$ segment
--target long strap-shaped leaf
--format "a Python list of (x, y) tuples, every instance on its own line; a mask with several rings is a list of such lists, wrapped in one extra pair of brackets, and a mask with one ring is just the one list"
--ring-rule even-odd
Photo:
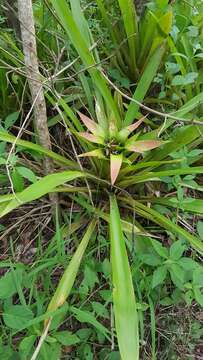
[(113, 301), (117, 336), (119, 348), (122, 360), (139, 360), (139, 341), (138, 320), (136, 308), (136, 304), (131, 274), (124, 238), (122, 231), (121, 221), (116, 199), (113, 195), (110, 198), (110, 231), (111, 253), (112, 276), (113, 280)]
[(132, 63), (132, 67), (134, 71), (133, 75), (136, 74), (136, 66), (137, 68), (136, 61), (136, 37), (138, 37), (138, 29), (136, 12), (134, 2), (133, 0), (118, 0), (124, 24), (125, 31), (127, 36), (130, 54), (130, 58)]
[(203, 254), (203, 241), (199, 238), (193, 235), (189, 232), (185, 230), (185, 229), (174, 223), (169, 219), (155, 210), (145, 205), (140, 202), (128, 197), (121, 197), (120, 200), (124, 203), (125, 203), (129, 204), (132, 208), (134, 212), (135, 209), (137, 213), (145, 218), (146, 218), (156, 223), (161, 226), (165, 229), (170, 231), (175, 234), (185, 238), (191, 245), (193, 248)]
[[(180, 109), (175, 112), (171, 113), (173, 116), (181, 118), (187, 118), (186, 116), (185, 115), (193, 111), (192, 110), (196, 109), (198, 110), (198, 108), (203, 102), (203, 92), (200, 92), (199, 94), (195, 96), (183, 105)], [(160, 134), (162, 133), (173, 124), (176, 120), (172, 119), (167, 119), (166, 123), (165, 123), (163, 127), (161, 124), (161, 129)], [(191, 121), (194, 117), (193, 113), (192, 115), (191, 113), (190, 116), (188, 116), (188, 119), (191, 119)], [(198, 111), (197, 111), (194, 112), (198, 113)]]
[[(138, 83), (137, 87), (133, 96), (134, 99), (140, 102), (142, 102), (156, 74), (165, 50), (165, 47), (163, 43), (159, 48), (157, 48), (151, 57)], [(132, 101), (131, 102), (129, 106), (125, 118), (124, 123), (126, 126), (131, 124), (138, 114), (139, 106), (139, 105)]]
[(4, 131), (0, 131), (0, 141), (8, 142), (13, 144), (14, 143), (28, 149), (33, 150), (40, 154), (42, 154), (51, 158), (57, 162), (68, 166), (74, 168), (78, 168), (74, 161), (72, 161), (56, 153), (30, 141), (24, 140), (19, 139), (12, 135)]
[(126, 187), (131, 185), (140, 183), (143, 182), (156, 180), (154, 181), (161, 181), (161, 177), (180, 175), (199, 174), (203, 174), (203, 166), (199, 166), (197, 167), (188, 167), (176, 169), (167, 170), (152, 172), (148, 172), (144, 174), (131, 176), (126, 180), (121, 181), (118, 186)]
[(65, 183), (73, 180), (79, 177), (83, 177), (86, 175), (81, 172), (77, 171), (66, 171), (62, 172), (48, 175), (44, 177), (38, 181), (28, 187), (20, 193), (18, 193), (15, 199), (11, 200), (8, 204), (0, 213), (0, 217), (4, 216), (10, 212), (14, 209), (26, 203), (30, 202), (39, 198), (47, 194), (52, 191), (55, 187), (59, 186)]
[[(203, 200), (201, 199), (197, 199), (188, 197), (184, 200), (182, 202), (178, 202), (178, 199), (174, 197), (170, 198), (163, 198), (153, 197), (151, 198), (147, 198), (146, 201), (151, 202), (157, 204), (162, 204), (170, 207), (177, 208), (178, 208), (185, 211), (186, 212), (190, 212), (199, 214), (203, 215)], [(184, 187), (184, 182), (182, 184)], [(186, 186), (188, 185), (186, 184), (185, 184)], [(197, 188), (198, 190), (198, 185)]]
[(119, 124), (121, 121), (120, 116), (110, 91), (104, 79), (99, 70), (95, 67), (96, 63), (91, 51), (88, 47), (86, 42), (77, 25), (70, 10), (69, 6), (66, 0), (51, 0), (51, 2), (61, 23), (68, 35), (72, 43), (76, 49), (84, 65), (88, 67), (88, 70), (91, 76), (94, 83), (104, 98), (109, 107), (113, 112)]
[[(78, 247), (66, 269), (62, 277), (52, 298), (48, 306), (47, 312), (49, 312), (55, 310), (59, 307), (63, 305), (69, 295), (73, 285), (78, 272), (79, 267), (83, 256), (86, 249), (89, 241), (94, 231), (97, 220), (94, 219), (90, 224), (87, 229)], [(48, 321), (47, 319), (46, 322)]]

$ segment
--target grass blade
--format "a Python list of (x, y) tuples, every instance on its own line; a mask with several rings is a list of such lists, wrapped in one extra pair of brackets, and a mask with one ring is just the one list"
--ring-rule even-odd
[[(90, 224), (87, 229), (78, 247), (71, 260), (64, 273), (50, 302), (48, 306), (47, 312), (53, 311), (57, 309), (59, 307), (63, 305), (69, 295), (73, 285), (83, 256), (89, 241), (92, 235), (96, 225), (97, 220), (96, 222), (95, 218)], [(48, 321), (46, 318), (46, 322)]]
[(156, 323), (155, 312), (154, 305), (152, 300), (149, 295), (148, 298), (148, 300), (150, 309), (150, 313), (151, 327), (151, 338), (152, 356), (152, 360), (156, 360), (157, 359), (156, 354)]
[(139, 340), (138, 321), (134, 291), (129, 263), (121, 224), (120, 216), (115, 196), (110, 196), (110, 231), (111, 253), (112, 274), (113, 280), (113, 299), (115, 318), (116, 329), (119, 348), (122, 359), (134, 360), (139, 359)]

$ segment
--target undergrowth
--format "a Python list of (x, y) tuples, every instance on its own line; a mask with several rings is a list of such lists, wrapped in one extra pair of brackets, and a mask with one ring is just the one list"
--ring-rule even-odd
[[(18, 23), (12, 20), (17, 17), (17, 8), (3, 5), (0, 10), (0, 21), (2, 29), (0, 36), (0, 209), (0, 260), (0, 358), (5, 360), (14, 359), (75, 359), (144, 360), (167, 359), (171, 360), (202, 359), (203, 283), (202, 255), (203, 251), (202, 113), (203, 95), (202, 89), (203, 33), (203, 4), (199, 0), (177, 1), (160, 0), (140, 2), (118, 0), (106, 1), (53, 0), (33, 2), (41, 78), (46, 101), (49, 128), (53, 150), (41, 146), (30, 113), (31, 102)], [(44, 174), (43, 157), (50, 157), (54, 163), (53, 173)], [(53, 203), (47, 195), (58, 194), (57, 202)]]

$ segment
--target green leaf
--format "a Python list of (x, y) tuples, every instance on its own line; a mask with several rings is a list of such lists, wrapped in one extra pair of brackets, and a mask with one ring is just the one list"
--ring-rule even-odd
[(121, 12), (127, 39), (128, 41), (130, 56), (130, 61), (133, 69), (134, 74), (136, 74), (136, 43), (135, 39), (138, 35), (137, 17), (135, 7), (134, 1), (132, 0), (118, 0)]
[(78, 247), (71, 260), (64, 273), (50, 302), (48, 306), (47, 312), (55, 310), (62, 305), (63, 305), (69, 295), (77, 275), (80, 264), (85, 251), (93, 232), (96, 225), (96, 220), (92, 220), (92, 221), (88, 227)]
[(179, 260), (183, 254), (186, 249), (186, 247), (184, 243), (183, 244), (182, 240), (177, 240), (179, 241), (174, 242), (170, 248), (170, 258), (175, 261)]
[(176, 286), (181, 289), (183, 288), (184, 281), (185, 275), (184, 270), (177, 264), (171, 264), (169, 269), (171, 278), (175, 286)]
[(97, 68), (95, 60), (91, 50), (90, 50), (83, 33), (81, 33), (79, 26), (78, 28), (78, 23), (76, 23), (72, 13), (66, 0), (60, 0), (60, 2), (56, 0), (50, 0), (51, 4), (52, 4), (61, 23), (69, 37), (72, 43), (76, 49), (82, 61), (87, 68), (91, 76), (94, 83), (99, 90), (109, 107), (114, 112), (115, 118), (119, 123), (121, 122), (118, 110), (116, 106), (110, 91), (103, 76), (98, 68)]
[(158, 256), (154, 254), (150, 253), (152, 254), (142, 254), (140, 257), (141, 261), (146, 264), (152, 266), (157, 266), (161, 265), (162, 261), (162, 259)]
[(26, 360), (29, 357), (30, 353), (31, 350), (36, 340), (37, 336), (35, 335), (31, 335), (27, 337), (24, 337), (22, 341), (21, 341), (19, 345), (19, 349), (22, 359), (22, 360)]
[(203, 166), (200, 166), (196, 167), (188, 167), (176, 169), (167, 170), (161, 171), (157, 171), (151, 172), (149, 171), (146, 173), (135, 175), (131, 177), (129, 176), (127, 180), (124, 180), (119, 183), (119, 185), (127, 187), (128, 186), (142, 182), (155, 180), (160, 181), (162, 177), (191, 174), (202, 174), (203, 172)]
[(109, 318), (109, 314), (108, 311), (105, 306), (98, 302), (93, 301), (91, 304), (93, 309), (97, 315), (98, 316), (99, 316), (103, 318), (107, 319)]
[(9, 134), (10, 133), (0, 131), (0, 140), (5, 142), (14, 143), (17, 145), (19, 145), (27, 149), (33, 150), (37, 152), (38, 153), (43, 154), (46, 156), (53, 158), (55, 161), (65, 165), (70, 166), (73, 168), (78, 168), (78, 166), (76, 166), (75, 162), (71, 161), (60, 155), (39, 145), (33, 143), (25, 140), (18, 139), (14, 136)]
[(152, 288), (154, 288), (159, 285), (163, 283), (167, 275), (167, 268), (166, 266), (162, 266), (160, 267), (159, 267), (154, 271), (152, 279)]
[(110, 335), (110, 331), (98, 321), (96, 320), (95, 316), (91, 313), (87, 311), (82, 310), (75, 307), (71, 307), (71, 311), (79, 322), (84, 323), (88, 323), (92, 325), (100, 332), (109, 340), (110, 340), (109, 333)]
[(121, 221), (116, 199), (113, 195), (110, 198), (110, 232), (111, 254), (112, 275), (113, 281), (113, 303), (114, 309), (116, 330), (119, 348), (122, 359), (134, 360), (139, 359), (139, 343), (138, 320), (137, 316), (136, 305), (131, 273), (123, 234), (122, 231)]
[(19, 167), (16, 167), (17, 172), (23, 177), (27, 179), (32, 183), (35, 183), (37, 180), (37, 178), (33, 171), (28, 168), (21, 166), (17, 166)]
[(26, 326), (29, 321), (33, 319), (33, 313), (28, 307), (20, 305), (13, 305), (11, 306), (3, 312), (3, 319), (5, 323), (6, 326), (12, 329), (19, 330), (23, 327)]
[(90, 31), (87, 23), (84, 16), (84, 13), (81, 8), (80, 3), (82, 1), (78, 0), (70, 0), (71, 7), (71, 11), (76, 24), (88, 47), (89, 49), (91, 45), (91, 40)]
[(194, 294), (192, 290), (187, 290), (189, 291), (185, 292), (184, 297), (185, 300), (187, 305), (191, 305), (194, 298)]
[[(198, 221), (197, 224), (197, 231), (201, 239), (203, 240), (203, 221)], [(203, 201), (202, 203), (202, 208), (203, 206)]]
[(194, 285), (193, 289), (196, 301), (200, 304), (201, 307), (203, 307), (203, 294), (199, 287), (195, 286)]
[(94, 287), (98, 282), (99, 284), (99, 281), (96, 271), (88, 264), (85, 265), (84, 274), (84, 278), (83, 283), (88, 286), (92, 291)]
[(168, 249), (163, 246), (160, 242), (154, 239), (151, 239), (151, 242), (154, 249), (158, 254), (159, 256), (163, 258), (168, 259), (169, 255), (168, 253)]
[(193, 284), (196, 286), (203, 287), (203, 267), (200, 267), (200, 266), (194, 270), (193, 275)]
[(172, 83), (173, 86), (182, 86), (194, 83), (198, 76), (198, 73), (195, 72), (191, 72), (187, 74), (183, 76), (184, 75), (177, 75), (173, 78)]
[(5, 208), (1, 211), (0, 216), (1, 217), (12, 211), (14, 209), (28, 202), (35, 200), (52, 191), (58, 186), (75, 179), (79, 177), (84, 177), (85, 175), (80, 172), (74, 171), (64, 171), (64, 172), (53, 174), (48, 175), (41, 179), (36, 182), (28, 187), (20, 193), (18, 195), (15, 199), (11, 200)]
[(11, 126), (13, 126), (17, 120), (19, 116), (19, 112), (16, 112), (9, 114), (6, 118), (4, 122), (4, 126), (7, 131)]
[(98, 293), (100, 294), (102, 299), (106, 301), (105, 302), (113, 301), (112, 300), (112, 294), (111, 290), (102, 290)]
[[(152, 161), (165, 159), (169, 154), (178, 150), (191, 143), (196, 139), (200, 137), (200, 133), (197, 126), (189, 125), (186, 126), (177, 128), (172, 132), (170, 134), (170, 143), (163, 145), (161, 151), (159, 150), (161, 149), (154, 150), (152, 154), (148, 154), (150, 156), (145, 158), (145, 161)], [(165, 127), (161, 125), (160, 129), (159, 129), (162, 134), (162, 126), (164, 130), (168, 128), (174, 121), (174, 120), (167, 119)], [(176, 113), (173, 115), (178, 116), (184, 116), (185, 113), (178, 114)], [(197, 98), (197, 103), (195, 103), (197, 106), (198, 100)], [(202, 101), (203, 103), (203, 98)]]
[[(165, 46), (161, 44), (155, 51), (151, 57), (138, 83), (137, 87), (133, 96), (134, 99), (140, 102), (142, 102), (156, 74), (165, 50)], [(124, 126), (130, 125), (138, 115), (139, 105), (132, 101), (131, 102), (128, 108), (124, 122)]]
[[(178, 117), (182, 117), (187, 114), (191, 112), (191, 111), (199, 106), (203, 103), (203, 92), (202, 92), (195, 96), (184, 104), (181, 108), (174, 113), (175, 116)], [(169, 123), (170, 125), (170, 122)]]
[(11, 176), (12, 182), (15, 192), (19, 192), (23, 191), (24, 187), (24, 184), (23, 177), (18, 173), (16, 168), (14, 168), (11, 173)]
[(75, 334), (73, 334), (69, 331), (61, 331), (54, 334), (53, 335), (56, 340), (60, 343), (65, 346), (69, 346), (77, 344), (80, 340), (78, 336)]
[(62, 354), (61, 351), (61, 345), (59, 343), (49, 344), (46, 342), (44, 342), (41, 348), (40, 355), (42, 354), (42, 356), (38, 357), (41, 360), (52, 360), (61, 359)]
[(140, 214), (144, 217), (156, 223), (166, 229), (177, 235), (179, 235), (188, 241), (189, 241), (193, 248), (202, 254), (203, 252), (203, 242), (197, 237), (193, 235), (187, 231), (183, 228), (179, 226), (174, 223), (169, 219), (153, 209), (150, 208), (138, 201), (133, 200), (132, 198), (122, 197), (121, 196), (122, 201), (131, 205), (133, 211), (135, 211), (139, 214)]
[(178, 264), (186, 271), (192, 272), (198, 267), (199, 267), (198, 263), (197, 263), (192, 259), (190, 258), (185, 257), (181, 258), (178, 262)]
[(197, 213), (199, 214), (203, 214), (203, 200), (201, 199), (189, 198), (189, 197), (185, 199), (179, 205), (178, 199), (174, 197), (172, 197), (168, 199), (166, 198), (161, 198), (151, 199), (149, 200), (155, 203), (159, 203), (165, 205), (169, 207), (177, 208), (179, 207), (183, 210), (187, 212)]
[(17, 268), (16, 270), (12, 270), (6, 273), (0, 280), (0, 299), (7, 299), (13, 296), (13, 295), (17, 293), (17, 288), (15, 278), (19, 279), (18, 280), (18, 284), (22, 284), (22, 279), (23, 271), (25, 271), (21, 268)]
[(106, 257), (102, 263), (101, 268), (102, 266), (102, 271), (106, 279), (108, 279), (111, 273), (111, 266), (109, 261)]
[(92, 329), (88, 328), (83, 328), (79, 329), (76, 333), (80, 339), (84, 342), (87, 341), (90, 336), (92, 332)]
[(173, 17), (173, 12), (171, 11), (166, 12), (163, 16), (160, 16), (162, 17), (158, 20), (158, 24), (161, 29), (165, 35), (168, 35), (170, 33), (172, 25)]
[(16, 359), (16, 352), (13, 351), (10, 346), (3, 346), (1, 343), (0, 346), (1, 344), (0, 349), (0, 356), (1, 360), (5, 360)]

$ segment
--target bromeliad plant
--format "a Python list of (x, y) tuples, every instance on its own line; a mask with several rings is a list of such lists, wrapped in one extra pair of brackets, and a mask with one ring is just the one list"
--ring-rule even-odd
[[(120, 73), (124, 75), (132, 81), (130, 82), (137, 82), (147, 66), (147, 65), (156, 49), (165, 45), (166, 40), (170, 32), (172, 24), (172, 11), (168, 1), (155, 1), (152, 7), (146, 8), (144, 16), (139, 18), (136, 13), (135, 0), (118, 0), (112, 3), (115, 9), (115, 3), (118, 3), (120, 14), (118, 14), (118, 21), (112, 25), (109, 13), (109, 1), (96, 0), (101, 16), (103, 22), (108, 30), (115, 52), (115, 57), (112, 58), (112, 64), (115, 69), (116, 66)], [(108, 50), (105, 51), (108, 55)]]
[[(200, 134), (196, 125), (190, 125), (175, 131), (170, 143), (162, 144), (161, 152), (158, 148), (151, 152), (148, 152), (145, 158), (130, 165), (124, 163), (115, 187), (111, 185), (109, 181), (95, 175), (95, 170), (94, 166), (86, 172), (76, 171), (77, 163), (55, 153), (44, 149), (39, 146), (27, 141), (17, 139), (5, 132), (0, 132), (0, 139), (9, 143), (15, 143), (19, 146), (52, 157), (56, 163), (65, 166), (70, 170), (48, 175), (38, 180), (21, 192), (14, 195), (10, 194), (0, 197), (0, 215), (3, 216), (20, 206), (37, 199), (53, 191), (63, 192), (67, 194), (77, 202), (87, 222), (88, 213), (90, 224), (64, 274), (48, 307), (47, 315), (46, 326), (56, 310), (65, 303), (75, 280), (82, 258), (90, 240), (97, 230), (96, 224), (100, 219), (107, 222), (110, 226), (110, 237), (114, 311), (115, 317), (115, 324), (120, 352), (122, 359), (139, 359), (139, 327), (135, 296), (133, 289), (132, 277), (126, 249), (126, 237), (132, 239), (132, 234), (136, 234), (135, 241), (135, 249), (144, 252), (151, 247), (150, 233), (144, 230), (141, 223), (134, 219), (134, 214), (139, 215), (141, 220), (146, 219), (161, 226), (165, 231), (174, 234), (174, 239), (184, 239), (198, 252), (203, 253), (203, 244), (200, 239), (175, 223), (171, 219), (148, 206), (149, 202), (156, 204), (161, 203), (159, 198), (144, 198), (138, 194), (143, 192), (143, 184), (148, 183), (152, 187), (153, 182), (160, 185), (168, 176), (187, 174), (198, 174), (203, 173), (203, 166), (196, 167), (184, 165), (184, 159), (179, 158), (171, 160), (170, 154), (184, 146), (200, 139)], [(187, 202), (181, 204), (181, 210), (194, 211), (196, 202), (201, 213), (203, 206), (202, 200), (192, 199), (194, 206), (189, 206)], [(84, 189), (85, 179), (88, 183), (94, 204), (95, 202), (94, 194), (101, 199), (99, 207), (93, 206), (88, 200), (86, 187)], [(170, 196), (167, 200), (167, 206), (174, 208), (174, 201), (170, 201)], [(124, 215), (121, 220), (118, 204)], [(98, 159), (98, 161), (109, 162), (106, 160)], [(73, 197), (73, 193), (80, 194)], [(67, 185), (73, 182), (74, 186)], [(130, 190), (133, 185), (134, 191)]]
[[(115, 317), (115, 325), (119, 348), (122, 359), (132, 360), (139, 359), (139, 325), (134, 287), (127, 251), (126, 237), (133, 239), (135, 234), (135, 249), (141, 251), (146, 251), (151, 245), (151, 234), (142, 227), (143, 218), (158, 225), (166, 232), (174, 234), (174, 241), (182, 237), (198, 252), (203, 253), (203, 244), (199, 237), (192, 234), (166, 216), (160, 213), (148, 204), (159, 204), (159, 197), (143, 197), (146, 191), (145, 184), (155, 193), (157, 184), (160, 187), (165, 178), (174, 175), (203, 174), (203, 166), (192, 166), (193, 162), (200, 158), (201, 154), (187, 165), (182, 158), (171, 158), (171, 154), (186, 146), (190, 146), (201, 141), (201, 128), (193, 124), (174, 129), (169, 136), (165, 136), (164, 130), (175, 121), (173, 117), (169, 123), (155, 123), (140, 115), (139, 106), (132, 101), (129, 105), (125, 104), (122, 98), (116, 94), (114, 99), (100, 70), (96, 65), (97, 51), (91, 52), (92, 37), (85, 19), (81, 11), (79, 0), (70, 0), (70, 7), (66, 0), (51, 0), (52, 5), (72, 44), (80, 56), (82, 62), (88, 70), (93, 85), (96, 102), (95, 114), (89, 116), (79, 113), (80, 120), (70, 107), (61, 99), (56, 99), (65, 126), (83, 149), (83, 153), (74, 160), (72, 160), (27, 141), (18, 139), (4, 131), (0, 131), (0, 140), (16, 145), (53, 158), (57, 165), (65, 166), (68, 170), (48, 175), (39, 179), (24, 190), (16, 194), (10, 194), (0, 197), (0, 216), (4, 216), (20, 206), (37, 199), (51, 192), (62, 192), (78, 203), (85, 218), (90, 223), (78, 247), (62, 277), (47, 310), (45, 326), (49, 323), (57, 309), (65, 303), (70, 293), (86, 248), (90, 240), (97, 230), (96, 224), (101, 219), (109, 224), (109, 236), (106, 232), (106, 238), (110, 237), (114, 313)], [(149, 88), (163, 54), (163, 50), (160, 46), (152, 55), (137, 85), (135, 98), (142, 99)], [(199, 94), (172, 115), (191, 119), (197, 103), (203, 103), (203, 95)], [(47, 94), (49, 101), (56, 102), (53, 94)], [(82, 161), (84, 156), (90, 158), (90, 165)], [(160, 140), (161, 133), (170, 142)], [(167, 206), (175, 206), (168, 197)], [(100, 204), (96, 206), (97, 198), (101, 198)], [(84, 167), (82, 172), (80, 168), (78, 162)], [(85, 126), (90, 132), (83, 131)], [(83, 186), (88, 183), (88, 189)], [(91, 199), (86, 195), (91, 193)], [(109, 180), (109, 168), (111, 176)], [(139, 131), (142, 127), (143, 132)]]
[[(96, 123), (91, 119), (85, 115), (81, 113), (79, 113), (81, 119), (90, 132), (82, 132), (78, 134), (89, 142), (97, 144), (97, 148), (85, 153), (81, 154), (80, 157), (94, 157), (105, 160), (109, 160), (110, 164), (110, 173), (111, 183), (113, 186), (117, 178), (122, 165), (122, 163), (132, 164), (129, 155), (132, 152), (139, 154), (153, 149), (161, 146), (164, 142), (160, 140), (139, 140), (140, 133), (135, 133), (134, 135), (130, 136), (142, 123), (145, 117), (126, 127), (119, 129), (116, 123), (115, 123), (112, 118), (109, 122), (109, 127), (105, 129), (103, 126), (98, 123)], [(104, 174), (106, 173), (105, 168), (103, 168)]]

